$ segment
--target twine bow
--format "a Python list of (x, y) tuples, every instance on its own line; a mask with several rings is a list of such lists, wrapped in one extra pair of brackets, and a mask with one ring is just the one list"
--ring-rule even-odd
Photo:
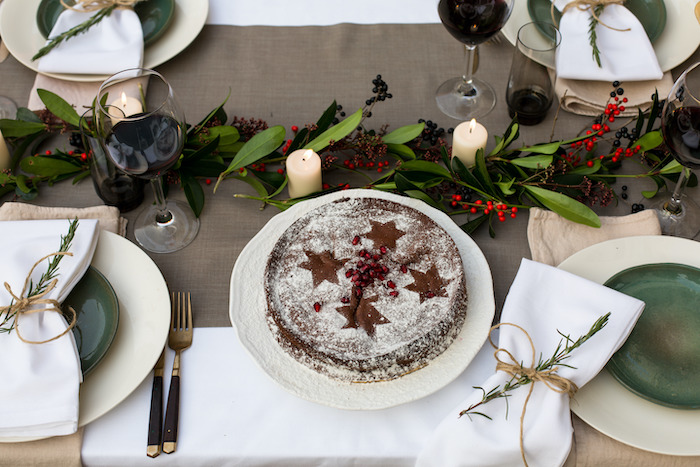
[(114, 6), (118, 8), (130, 8), (135, 6), (135, 4), (143, 0), (76, 0), (74, 5), (69, 5), (66, 0), (60, 0), (61, 5), (67, 9), (85, 12), (91, 12), (100, 10)]
[[(598, 6), (606, 6), (615, 4), (620, 5), (624, 5), (624, 0), (573, 0), (564, 7), (562, 14), (574, 8), (576, 8), (581, 11), (585, 11), (589, 10), (593, 18), (600, 24), (609, 29), (617, 31), (629, 31), (630, 28), (623, 29), (615, 28), (606, 24), (600, 20), (595, 11)], [(551, 15), (553, 24), (557, 24), (554, 14), (554, 2), (551, 3)]]
[[(77, 319), (77, 313), (71, 307), (67, 308), (72, 312), (72, 318), (66, 329), (59, 334), (46, 340), (36, 341), (25, 339), (21, 334), (19, 328), (19, 317), (23, 314), (28, 314), (46, 311), (53, 311), (62, 313), (58, 300), (44, 298), (48, 293), (56, 287), (58, 279), (53, 279), (41, 293), (26, 297), (24, 296), (31, 281), (31, 277), (34, 270), (37, 266), (49, 257), (66, 255), (73, 256), (71, 252), (56, 252), (45, 256), (36, 262), (30, 270), (27, 276), (22, 290), (19, 296), (15, 295), (10, 286), (7, 282), (4, 283), (5, 289), (9, 292), (13, 299), (12, 303), (8, 306), (0, 307), (0, 316), (4, 313), (8, 315), (16, 314), (12, 328), (17, 334), (18, 338), (25, 343), (34, 344), (40, 344), (49, 342), (57, 339), (68, 333), (75, 326)], [(42, 308), (35, 308), (36, 305), (48, 305)]]
[[(491, 332), (501, 326), (512, 326), (522, 331), (529, 341), (532, 351), (532, 363), (530, 367), (525, 367), (515, 359), (511, 352), (505, 349), (497, 347), (491, 338), (491, 333), (488, 337), (490, 343), (495, 350), (494, 355), (497, 361), (496, 369), (504, 372), (515, 379), (527, 378), (531, 381), (528, 394), (523, 405), (523, 408), (520, 419), (520, 447), (522, 459), (525, 466), (528, 466), (525, 455), (523, 439), (524, 423), (524, 419), (528, 402), (532, 393), (536, 382), (541, 382), (553, 391), (573, 397), (578, 390), (578, 386), (573, 382), (555, 373), (556, 367), (545, 370), (539, 370), (535, 367), (536, 363), (535, 358), (536, 358), (535, 347), (531, 337), (523, 328), (516, 324), (504, 322), (493, 326)], [(505, 353), (511, 361), (509, 362), (504, 361), (498, 356), (501, 352)]]

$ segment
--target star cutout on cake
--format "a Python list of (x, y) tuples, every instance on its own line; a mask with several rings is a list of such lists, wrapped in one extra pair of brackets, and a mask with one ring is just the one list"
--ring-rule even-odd
[(369, 220), (372, 227), (371, 231), (365, 235), (365, 237), (374, 241), (375, 248), (376, 247), (384, 246), (392, 249), (396, 247), (396, 243), (398, 239), (405, 235), (405, 232), (398, 229), (394, 221), (383, 223), (372, 220)]
[(375, 326), (391, 322), (385, 317), (371, 304), (378, 299), (378, 295), (372, 298), (357, 297), (353, 289), (353, 295), (350, 303), (345, 306), (335, 309), (347, 319), (347, 323), (343, 327), (343, 329), (350, 328), (356, 328), (360, 327), (364, 329), (370, 337), (375, 335)]
[(448, 281), (444, 281), (440, 276), (434, 263), (429, 270), (424, 273), (410, 268), (409, 271), (413, 277), (414, 281), (413, 283), (406, 286), (405, 289), (419, 293), (420, 303), (422, 303), (427, 299), (435, 297), (447, 297), (447, 292), (444, 287), (450, 282)]
[(319, 254), (306, 250), (304, 252), (307, 257), (307, 261), (299, 264), (299, 267), (311, 271), (313, 280), (313, 286), (316, 287), (325, 280), (338, 284), (337, 271), (343, 268), (346, 260), (339, 260), (334, 258), (330, 251), (325, 251)]

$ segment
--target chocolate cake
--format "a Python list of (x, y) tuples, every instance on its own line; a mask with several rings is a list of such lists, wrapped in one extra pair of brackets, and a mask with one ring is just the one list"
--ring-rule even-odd
[(283, 233), (271, 252), (265, 272), (264, 285), (267, 298), (267, 323), (281, 346), (299, 362), (330, 377), (346, 381), (369, 382), (394, 379), (423, 367), (447, 348), (459, 332), (464, 322), (467, 306), (467, 293), (462, 261), (454, 241), (442, 228), (426, 215), (405, 205), (377, 198), (345, 198), (321, 206), (300, 217)]

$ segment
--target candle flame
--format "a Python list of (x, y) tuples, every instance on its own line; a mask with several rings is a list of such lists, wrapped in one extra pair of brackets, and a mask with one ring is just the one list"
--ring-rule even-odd
[(307, 149), (304, 153), (302, 157), (302, 161), (306, 162), (309, 158), (311, 158), (314, 152), (313, 150), (309, 149)]
[(476, 126), (476, 121), (473, 117), (470, 122), (468, 128), (470, 133), (472, 133)]
[(124, 91), (122, 91), (121, 95), (121, 99), (122, 107), (125, 108), (126, 108), (127, 104), (127, 97)]

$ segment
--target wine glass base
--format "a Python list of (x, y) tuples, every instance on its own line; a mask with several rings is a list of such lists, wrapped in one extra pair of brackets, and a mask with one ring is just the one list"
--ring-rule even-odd
[(674, 213), (666, 209), (669, 199), (664, 199), (654, 205), (653, 207), (657, 213), (661, 228), (662, 234), (667, 235), (691, 239), (696, 237), (700, 232), (700, 206), (684, 194), (681, 198), (681, 207), (680, 212)]
[(496, 94), (493, 88), (487, 83), (477, 78), (473, 78), (471, 83), (473, 88), (465, 92), (466, 85), (461, 77), (457, 77), (449, 80), (443, 83), (436, 92), (436, 101), (438, 106), (443, 113), (451, 117), (462, 121), (474, 118), (478, 118), (486, 116), (495, 107), (496, 101)]
[(155, 220), (159, 212), (156, 205), (152, 205), (140, 212), (134, 222), (134, 234), (137, 242), (146, 250), (156, 253), (168, 253), (180, 250), (190, 244), (198, 234), (200, 222), (187, 203), (177, 200), (166, 200), (166, 206), (172, 216), (171, 221), (160, 223)]

